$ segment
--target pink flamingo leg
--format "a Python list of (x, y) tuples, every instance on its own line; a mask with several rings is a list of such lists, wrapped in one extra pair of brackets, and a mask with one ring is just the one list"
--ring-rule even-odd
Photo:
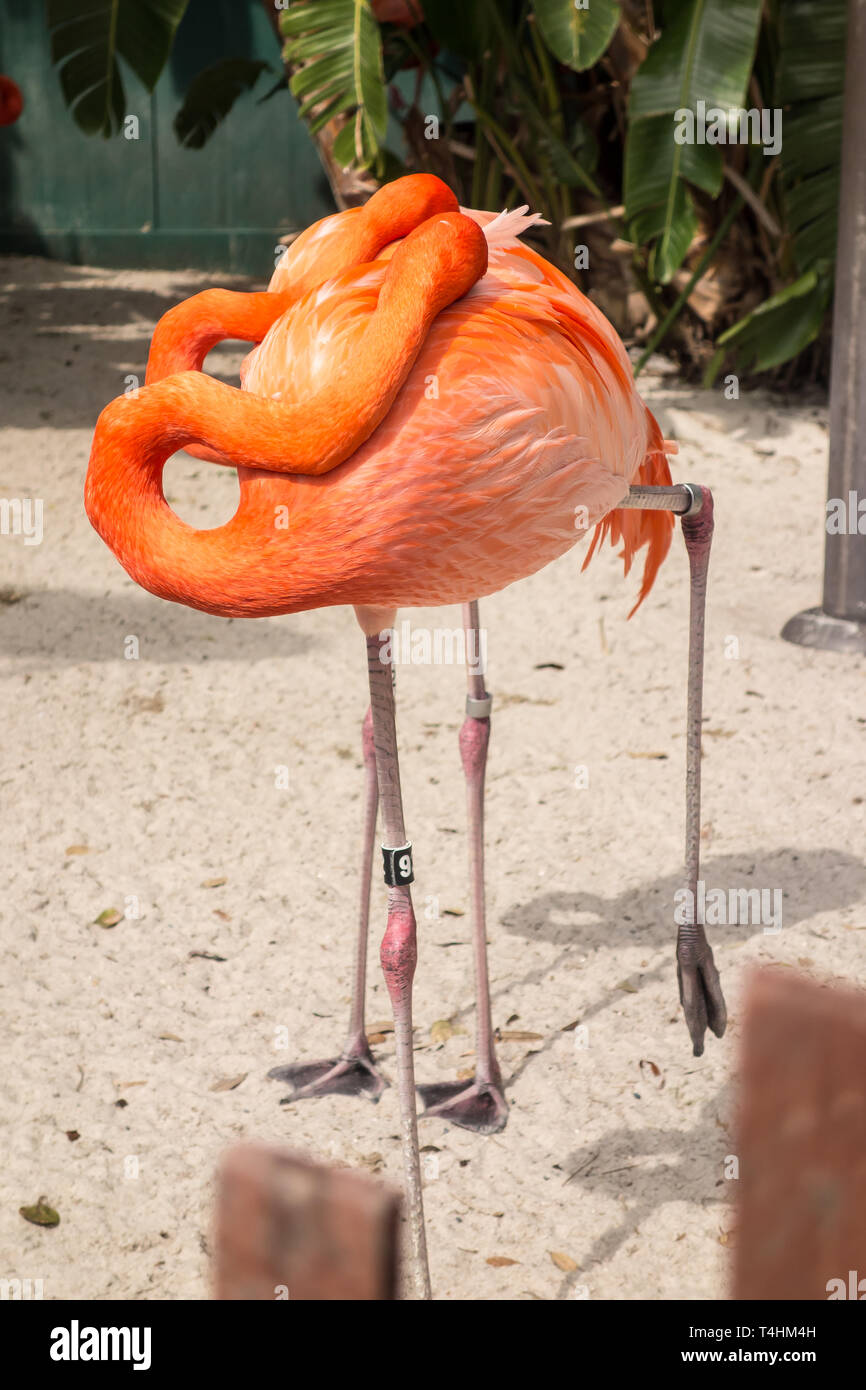
[(368, 708), (362, 731), (362, 745), (365, 770), (365, 784), (361, 871), (361, 891), (358, 926), (356, 939), (353, 990), (348, 1035), (340, 1057), (320, 1061), (284, 1064), (271, 1070), (268, 1075), (273, 1079), (289, 1083), (294, 1089), (280, 1104), (289, 1104), (297, 1100), (332, 1094), (364, 1096), (376, 1103), (388, 1084), (376, 1065), (367, 1041), (365, 1023), (365, 995), (372, 861), (378, 805), (378, 789), (371, 712)]
[(417, 957), (416, 924), (409, 885), (412, 881), (411, 846), (406, 843), (397, 749), (392, 664), (381, 659), (381, 640), (378, 634), (367, 635), (367, 654), (377, 774), (383, 816), (385, 876), (388, 887), (388, 919), (380, 956), (394, 1015), (397, 1062), (397, 1082), (412, 1263), (417, 1295), (421, 1299), (431, 1298), (425, 1234), (415, 1095), (412, 1012), (412, 986)]
[[(701, 739), (705, 610), (708, 568), (714, 524), (712, 495), (708, 488), (701, 488), (701, 507), (696, 513), (683, 515), (682, 526), (690, 564), (690, 606), (686, 768), (686, 875), (692, 903), (697, 905), (697, 885), (700, 875)], [(703, 925), (696, 920), (678, 927), (677, 962), (680, 996), (695, 1055), (700, 1056), (704, 1050), (704, 1038), (707, 1027), (719, 1038), (725, 1033), (727, 1014), (719, 977)]]
[[(474, 968), (476, 995), (476, 1063), (473, 1083), (449, 1082), (420, 1086), (418, 1090), (425, 1105), (424, 1116), (438, 1116), (464, 1128), (483, 1134), (496, 1133), (507, 1124), (508, 1113), (493, 1037), (487, 950), (484, 871), (484, 783), (490, 732), (491, 697), (485, 688), (484, 675), (480, 667), (480, 633), (478, 603), (472, 600), (463, 609), (467, 656), (467, 716), (460, 732), (459, 743), (466, 784)], [(477, 669), (469, 665), (469, 651), (474, 653)]]

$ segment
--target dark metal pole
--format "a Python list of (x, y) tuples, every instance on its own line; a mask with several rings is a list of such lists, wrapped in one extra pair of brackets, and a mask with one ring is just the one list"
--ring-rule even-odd
[(849, 0), (836, 275), (831, 372), (828, 499), (837, 501), (835, 526), (826, 533), (823, 605), (798, 614), (785, 623), (781, 637), (803, 645), (838, 651), (866, 652), (866, 504), (860, 517), (860, 504), (866, 502), (866, 152), (862, 143), (866, 126), (866, 0)]

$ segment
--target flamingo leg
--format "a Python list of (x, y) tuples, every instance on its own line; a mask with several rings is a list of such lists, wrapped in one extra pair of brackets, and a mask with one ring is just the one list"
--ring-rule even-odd
[[(497, 1133), (507, 1124), (508, 1112), (493, 1037), (487, 952), (484, 874), (484, 782), (490, 731), (491, 698), (485, 687), (484, 675), (480, 667), (480, 634), (478, 602), (464, 604), (463, 616), (467, 655), (467, 715), (460, 732), (459, 743), (466, 784), (474, 968), (476, 997), (476, 1058), (474, 1079), (469, 1085), (461, 1081), (429, 1084), (417, 1088), (425, 1105), (424, 1116), (438, 1116), (459, 1126), (483, 1134)], [(469, 663), (470, 650), (474, 655), (476, 670)]]
[(388, 894), (388, 917), (379, 955), (393, 1009), (397, 1060), (397, 1080), (412, 1265), (418, 1298), (431, 1298), (425, 1234), (415, 1095), (412, 1012), (412, 985), (417, 958), (416, 924), (409, 886), (413, 880), (411, 846), (406, 841), (398, 761), (392, 662), (382, 660), (380, 635), (367, 635), (367, 654), (376, 765), (384, 831), (383, 857)]
[(353, 990), (347, 1039), (339, 1057), (326, 1060), (285, 1064), (274, 1068), (267, 1074), (270, 1078), (289, 1083), (294, 1089), (280, 1104), (288, 1104), (301, 1099), (333, 1094), (364, 1096), (376, 1103), (388, 1084), (376, 1065), (367, 1040), (365, 1025), (365, 993), (372, 861), (378, 805), (378, 789), (371, 712), (368, 708), (362, 731), (362, 742), (365, 782), (361, 867), (361, 893), (355, 952)]
[(701, 745), (705, 610), (708, 568), (713, 530), (713, 500), (709, 489), (701, 490), (702, 504), (696, 514), (685, 514), (682, 518), (682, 527), (690, 565), (689, 667), (687, 705), (686, 802), (686, 876), (693, 906), (692, 921), (678, 927), (677, 961), (680, 996), (695, 1055), (702, 1056), (707, 1026), (719, 1038), (725, 1033), (727, 1014), (719, 977), (703, 924), (697, 921), (697, 885), (700, 877)]
[(708, 567), (714, 525), (712, 494), (708, 488), (691, 485), (638, 485), (632, 486), (620, 507), (672, 511), (680, 515), (690, 568), (690, 600), (686, 754), (686, 880), (691, 894), (692, 920), (677, 926), (677, 967), (680, 996), (695, 1055), (702, 1056), (707, 1026), (718, 1038), (724, 1034), (727, 1020), (726, 1007), (718, 974), (702, 922), (697, 922), (697, 887), (700, 877), (701, 771), (701, 741), (705, 614)]

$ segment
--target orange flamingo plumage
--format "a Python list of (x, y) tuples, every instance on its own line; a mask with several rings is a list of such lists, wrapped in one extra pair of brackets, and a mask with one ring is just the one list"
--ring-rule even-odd
[[(363, 1033), (363, 992), (371, 857), (378, 798), (382, 801), (389, 908), (381, 959), (395, 1012), (398, 1076), (413, 1247), (421, 1294), (429, 1294), (421, 1201), (412, 1055), (411, 984), (416, 955), (410, 846), (406, 842), (399, 782), (391, 669), (381, 658), (380, 632), (392, 626), (398, 607), (463, 603), (468, 634), (477, 636), (477, 599), (542, 568), (592, 529), (622, 546), (627, 571), (637, 550), (648, 551), (638, 603), (644, 598), (670, 545), (673, 516), (628, 498), (631, 485), (671, 492), (666, 440), (635, 389), (627, 355), (612, 326), (568, 279), (518, 239), (536, 217), (460, 209), (450, 189), (431, 175), (412, 175), (380, 189), (365, 206), (325, 218), (296, 239), (262, 294), (205, 290), (165, 314), (154, 335), (144, 389), (108, 404), (97, 422), (86, 486), (86, 508), (92, 523), (133, 578), (153, 594), (219, 615), (254, 617), (352, 603), (367, 637), (371, 708), (363, 730), (367, 783), (360, 929), (350, 1036), (340, 1058), (277, 1069), (294, 1087), (291, 1100), (335, 1090), (378, 1097), (383, 1085)], [(483, 780), (491, 719), (482, 672), (471, 672), (461, 747), (468, 791), (478, 1018), (477, 1074), (472, 1085), (421, 1088), (428, 1111), (485, 1133), (501, 1127), (508, 1116), (490, 1026), (483, 900)], [(241, 500), (231, 522), (199, 532), (176, 517), (161, 491), (164, 462), (179, 447), (238, 468)], [(722, 1034), (725, 1008), (703, 927), (694, 925), (678, 942), (681, 995), (697, 1052), (707, 1026)], [(242, 367), (240, 391), (201, 371), (209, 348), (227, 337), (256, 343)], [(707, 493), (693, 554), (693, 577), (702, 602), (712, 509)], [(703, 622), (693, 608), (693, 636)]]

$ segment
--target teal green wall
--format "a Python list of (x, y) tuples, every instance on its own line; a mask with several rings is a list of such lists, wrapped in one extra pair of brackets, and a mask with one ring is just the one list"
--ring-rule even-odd
[[(281, 73), (278, 45), (260, 0), (192, 0), (179, 30), (172, 56), (151, 97), (127, 68), (123, 72), (127, 112), (139, 117), (140, 139), (87, 137), (78, 130), (65, 106), (49, 52), (44, 7), (36, 0), (0, 0), (0, 72), (12, 77), (22, 89), (25, 105), (20, 121), (0, 130), (0, 251), (39, 254), (81, 263), (119, 267), (195, 268), (250, 274), (266, 280), (273, 269), (276, 238), (335, 210), (312, 140), (295, 115), (295, 103), (285, 89), (260, 106), (256, 103)], [(226, 55), (264, 58), (275, 70), (262, 75), (253, 94), (245, 94), (202, 150), (182, 150), (171, 126), (191, 76)]]

